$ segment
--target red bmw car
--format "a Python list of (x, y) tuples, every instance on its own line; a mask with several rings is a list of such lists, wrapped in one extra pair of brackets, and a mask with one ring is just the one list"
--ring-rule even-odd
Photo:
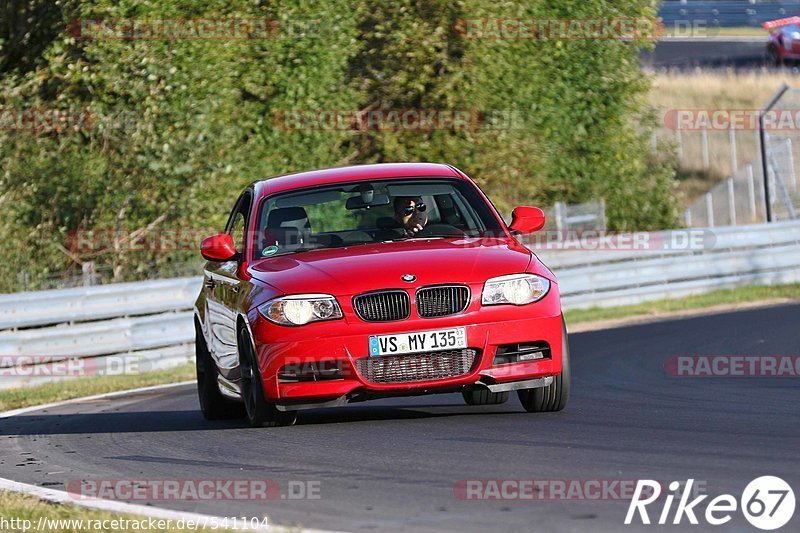
[(508, 227), (486, 196), (468, 176), (452, 166), (437, 164), (380, 164), (306, 172), (259, 181), (247, 187), (236, 202), (223, 233), (204, 239), (200, 249), (205, 260), (204, 284), (195, 306), (197, 384), (202, 412), (208, 420), (246, 416), (253, 427), (294, 424), (298, 410), (334, 406), (383, 397), (460, 392), (468, 405), (501, 404), (515, 391), (528, 412), (560, 411), (567, 404), (570, 382), (567, 339), (555, 277), (517, 237), (541, 229), (546, 221), (540, 208), (516, 207)]

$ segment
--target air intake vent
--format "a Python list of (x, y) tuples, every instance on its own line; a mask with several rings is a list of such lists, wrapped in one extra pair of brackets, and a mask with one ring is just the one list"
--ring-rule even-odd
[(442, 317), (457, 314), (462, 312), (467, 308), (470, 298), (470, 292), (468, 287), (464, 286), (438, 286), (434, 287), (421, 288), (417, 291), (416, 298), (417, 310), (420, 317), (427, 318)]
[(384, 291), (365, 294), (356, 296), (353, 300), (354, 309), (360, 318), (365, 321), (372, 322), (385, 322), (403, 320), (408, 318), (410, 314), (410, 299), (407, 292), (400, 290)]
[(475, 362), (479, 352), (474, 349), (464, 349), (421, 354), (416, 354), (392, 356), (370, 357), (356, 360), (357, 371), (366, 380), (373, 383), (405, 383), (445, 379), (461, 376), (470, 372)]
[(498, 365), (524, 362), (528, 362), (551, 358), (551, 350), (549, 344), (544, 341), (538, 341), (536, 342), (520, 343), (498, 346), (495, 357), (493, 361), (493, 365)]

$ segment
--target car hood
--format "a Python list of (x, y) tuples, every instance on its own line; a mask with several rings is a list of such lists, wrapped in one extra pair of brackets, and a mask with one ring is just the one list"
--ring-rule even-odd
[[(253, 277), (270, 285), (285, 294), (318, 293), (349, 295), (389, 288), (411, 288), (426, 285), (453, 283), (482, 283), (492, 277), (526, 271), (533, 257), (530, 251), (512, 239), (437, 239), (393, 242), (311, 251), (259, 260), (251, 265), (248, 270)], [(550, 273), (536, 260), (532, 272), (551, 277)], [(407, 274), (414, 275), (416, 279), (413, 283), (403, 282), (402, 277)]]

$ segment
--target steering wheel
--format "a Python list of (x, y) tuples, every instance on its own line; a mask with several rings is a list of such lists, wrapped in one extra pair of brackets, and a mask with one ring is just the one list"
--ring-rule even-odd
[(456, 227), (449, 224), (439, 223), (434, 224), (429, 224), (416, 234), (416, 237), (462, 237), (466, 235), (464, 231), (459, 229)]

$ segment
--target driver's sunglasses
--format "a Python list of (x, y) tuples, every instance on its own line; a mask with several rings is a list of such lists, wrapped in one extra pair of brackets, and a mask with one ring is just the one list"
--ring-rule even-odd
[(415, 209), (420, 212), (426, 212), (427, 206), (423, 203), (419, 203), (414, 206), (408, 206), (402, 209), (401, 213), (406, 216), (412, 215)]

